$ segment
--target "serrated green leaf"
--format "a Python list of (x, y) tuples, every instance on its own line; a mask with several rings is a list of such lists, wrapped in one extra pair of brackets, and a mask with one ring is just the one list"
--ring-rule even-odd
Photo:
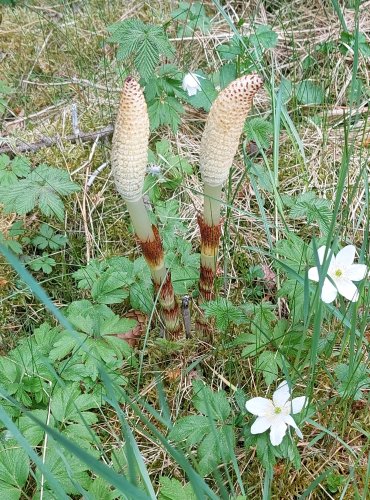
[(234, 437), (233, 430), (231, 425), (226, 425), (212, 430), (204, 439), (201, 443), (198, 449), (198, 455), (200, 459), (199, 464), (199, 470), (202, 475), (207, 475), (213, 471), (218, 465), (224, 462), (226, 463), (230, 460), (234, 446)]
[(225, 391), (221, 390), (214, 392), (206, 385), (201, 381), (193, 381), (193, 388), (194, 394), (192, 400), (194, 406), (198, 411), (211, 418), (217, 420), (226, 421), (230, 414), (231, 410), (230, 404), (228, 402)]
[(50, 274), (52, 271), (53, 267), (55, 267), (56, 263), (56, 261), (52, 258), (47, 255), (48, 254), (43, 254), (43, 256), (41, 256), (29, 262), (29, 266), (32, 270), (36, 271), (40, 271), (41, 270), (46, 274)]
[(26, 452), (15, 444), (10, 445), (10, 442), (9, 445), (3, 444), (0, 447), (0, 493), (2, 493), (6, 499), (12, 500), (19, 499), (22, 494), (22, 490), (28, 478), (30, 466), (28, 456)]
[(265, 148), (268, 148), (270, 145), (273, 132), (273, 128), (272, 124), (268, 121), (260, 117), (258, 117), (247, 120), (244, 127), (244, 131), (248, 140), (253, 141)]
[(252, 44), (256, 47), (262, 47), (267, 49), (275, 47), (277, 43), (278, 37), (277, 33), (272, 30), (269, 25), (258, 25), (256, 29), (254, 34), (251, 35), (249, 39)]
[[(58, 480), (63, 487), (64, 493), (73, 495), (82, 494), (81, 488), (88, 489), (91, 483), (91, 480), (88, 473), (88, 466), (80, 461), (73, 455), (57, 445), (51, 438), (49, 438), (47, 447), (45, 464), (50, 470), (54, 478)], [(40, 472), (37, 468), (36, 473), (37, 485), (40, 486), (41, 476)], [(48, 488), (47, 479), (44, 483), (44, 488)]]
[(208, 417), (199, 415), (193, 415), (178, 419), (169, 434), (169, 439), (177, 442), (186, 441), (187, 445), (190, 446), (199, 443), (203, 439), (205, 435), (209, 433), (211, 428), (210, 423)]
[(12, 160), (11, 165), (12, 171), (14, 172), (17, 177), (26, 177), (30, 172), (30, 162), (28, 158), (21, 156), (17, 156)]
[(15, 212), (20, 215), (24, 215), (33, 210), (34, 208), (39, 207), (42, 213), (48, 216), (55, 215), (59, 220), (63, 220), (64, 214), (64, 206), (60, 196), (68, 195), (79, 190), (78, 186), (70, 180), (67, 172), (42, 164), (32, 171), (26, 178), (19, 180), (12, 184), (12, 189), (0, 187), (0, 200), (4, 205), (4, 212), (7, 213)]
[(216, 321), (216, 327), (222, 331), (226, 331), (232, 323), (239, 324), (243, 323), (245, 316), (241, 309), (235, 306), (229, 301), (223, 298), (218, 299), (213, 301), (210, 301), (202, 306), (205, 312), (205, 317), (214, 317)]
[(119, 497), (118, 491), (112, 489), (112, 487), (105, 481), (101, 478), (97, 477), (92, 483), (88, 491), (88, 498), (92, 500), (113, 500)]
[(267, 386), (275, 381), (278, 377), (279, 372), (279, 368), (278, 364), (276, 360), (278, 353), (266, 350), (259, 355), (256, 360), (256, 371), (261, 371)]
[(72, 276), (78, 281), (78, 289), (91, 289), (98, 278), (106, 269), (108, 264), (107, 261), (99, 261), (96, 259), (92, 259), (87, 266), (80, 269), (74, 272)]
[(97, 416), (91, 412), (85, 411), (90, 409), (97, 408), (99, 405), (92, 395), (86, 394), (82, 394), (78, 384), (72, 384), (64, 388), (58, 387), (55, 391), (51, 400), (51, 412), (54, 418), (59, 422), (64, 423), (68, 422), (81, 423), (86, 422), (90, 424), (97, 422)]
[[(18, 427), (29, 443), (32, 447), (38, 446), (44, 438), (45, 434), (44, 430), (31, 419), (26, 415), (24, 415), (19, 418)], [(54, 420), (51, 416), (48, 422), (48, 414), (47, 410), (36, 409), (30, 412), (37, 418), (51, 426), (53, 426)]]
[(136, 19), (126, 19), (107, 28), (113, 34), (109, 39), (110, 42), (118, 43), (119, 45), (117, 56), (120, 60), (125, 60), (128, 58), (133, 58), (136, 68), (144, 80), (148, 80), (152, 75), (159, 61), (161, 53), (170, 59), (174, 56), (174, 51), (166, 35), (161, 27), (145, 23)]
[(171, 479), (167, 477), (162, 476), (159, 481), (161, 486), (160, 489), (159, 500), (196, 500), (196, 496), (190, 484), (181, 485), (181, 482), (174, 478)]
[(113, 270), (107, 270), (94, 283), (91, 290), (92, 298), (97, 302), (104, 304), (111, 304), (120, 303), (129, 296), (129, 291), (122, 287), (126, 287), (125, 273), (118, 273)]

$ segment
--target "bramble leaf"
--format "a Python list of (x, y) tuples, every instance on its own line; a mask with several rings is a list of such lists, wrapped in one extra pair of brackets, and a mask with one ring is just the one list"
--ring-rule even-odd
[(154, 71), (160, 60), (160, 55), (165, 55), (168, 59), (172, 59), (174, 55), (174, 50), (167, 37), (162, 27), (144, 23), (143, 21), (136, 19), (127, 19), (107, 27), (112, 36), (107, 41), (119, 44), (117, 55), (117, 60), (123, 60), (132, 59), (135, 66), (141, 77), (146, 81), (153, 75)]

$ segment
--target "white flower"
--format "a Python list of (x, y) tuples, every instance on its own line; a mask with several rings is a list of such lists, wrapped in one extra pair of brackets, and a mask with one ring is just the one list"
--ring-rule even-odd
[[(365, 278), (367, 273), (367, 266), (363, 264), (353, 264), (355, 256), (356, 248), (352, 245), (348, 245), (338, 252), (336, 257), (328, 250), (327, 255), (330, 259), (327, 275), (324, 280), (321, 295), (321, 299), (326, 303), (330, 303), (334, 301), (338, 293), (350, 301), (355, 302), (358, 300), (359, 294), (358, 290), (352, 281), (359, 281)], [(317, 282), (319, 281), (319, 270), (316, 266), (308, 270), (308, 278)], [(318, 249), (318, 256), (321, 267), (323, 266), (326, 247), (323, 246)]]
[(190, 72), (185, 75), (182, 82), (182, 86), (183, 90), (187, 92), (189, 96), (195, 96), (197, 92), (201, 90), (201, 86), (200, 83), (199, 78), (205, 78), (198, 75)]
[(304, 397), (298, 397), (290, 401), (291, 396), (287, 381), (283, 381), (278, 387), (273, 396), (272, 401), (268, 399), (260, 397), (253, 398), (246, 402), (246, 408), (249, 412), (258, 417), (253, 424), (251, 428), (251, 433), (256, 434), (263, 433), (270, 428), (270, 439), (273, 446), (280, 445), (287, 430), (288, 426), (292, 426), (295, 430), (298, 436), (302, 439), (302, 434), (291, 415), (299, 413), (303, 408), (308, 400)]

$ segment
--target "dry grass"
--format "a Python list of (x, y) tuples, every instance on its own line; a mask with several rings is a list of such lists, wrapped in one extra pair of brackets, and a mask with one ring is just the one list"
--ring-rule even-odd
[[(63, 136), (72, 133), (71, 104), (77, 105), (80, 129), (87, 133), (113, 123), (117, 107), (121, 77), (112, 47), (105, 43), (107, 25), (126, 17), (137, 17), (158, 23), (167, 21), (174, 2), (103, 2), (92, 0), (87, 2), (55, 3), (40, 1), (31, 6), (3, 10), (0, 28), (2, 79), (14, 88), (2, 126), (2, 137), (9, 142), (19, 138), (30, 144), (45, 136), (60, 136), (60, 142), (54, 147), (42, 149), (28, 156), (34, 165), (41, 162), (67, 169), (75, 180), (85, 186), (90, 174), (110, 159), (110, 140), (105, 139), (89, 144), (63, 142)], [(311, 77), (327, 82), (332, 103), (317, 110), (320, 120), (313, 121), (303, 107), (294, 111), (293, 116), (305, 153), (303, 161), (290, 137), (283, 131), (280, 139), (279, 182), (281, 194), (297, 195), (310, 189), (329, 200), (334, 198), (338, 180), (338, 170), (344, 148), (343, 112), (348, 112), (347, 99), (351, 76), (352, 55), (324, 59), (313, 75), (304, 73), (301, 62), (308, 57), (317, 44), (338, 37), (341, 29), (338, 19), (329, 2), (296, 0), (291, 2), (232, 1), (224, 8), (235, 25), (243, 18), (242, 34), (249, 34), (252, 23), (270, 24), (279, 36), (278, 46), (265, 70), (267, 80), (273, 72), (276, 81), (289, 74), (296, 80)], [(92, 258), (121, 254), (132, 257), (136, 255), (133, 235), (128, 230), (126, 209), (115, 193), (108, 166), (97, 177), (92, 187), (81, 194), (69, 206), (64, 228), (72, 241), (71, 251), (64, 257), (68, 274)], [(314, 416), (317, 422), (335, 429), (359, 457), (358, 461), (336, 440), (324, 435), (308, 449), (307, 443), (320, 432), (309, 424), (304, 427), (305, 441), (300, 443), (303, 465), (301, 470), (295, 471), (292, 466), (279, 463), (275, 472), (272, 498), (295, 499), (328, 467), (346, 476), (352, 466), (359, 491), (366, 472), (365, 458), (368, 447), (361, 432), (352, 425), (356, 420), (365, 430), (370, 424), (366, 408), (355, 409), (343, 424), (344, 409), (328, 414), (324, 411)], [(199, 359), (198, 376), (202, 376), (214, 389), (223, 388), (232, 393), (230, 386), (257, 387), (259, 382), (249, 361), (238, 362), (238, 371), (231, 369), (223, 351), (207, 353), (208, 345), (189, 342), (181, 354), (167, 353), (153, 339), (149, 339), (140, 394), (159, 409), (153, 381), (157, 373), (164, 381), (172, 418), (190, 412), (191, 382), (194, 372), (187, 375), (180, 369)], [(240, 153), (235, 162), (233, 185), (242, 184), (233, 202), (228, 230), (230, 243), (224, 247), (220, 256), (228, 261), (228, 279), (224, 294), (232, 299), (241, 295), (236, 284), (242, 265), (262, 263), (270, 266), (269, 260), (244, 249), (245, 245), (267, 249), (268, 243), (254, 193), (249, 179), (245, 179), (243, 158)], [(355, 126), (350, 135), (354, 148), (342, 203), (348, 206), (346, 241), (361, 242), (367, 225), (368, 210), (365, 192), (365, 178), (370, 174), (369, 149), (363, 146), (365, 138), (369, 136), (368, 105), (365, 101), (360, 104)], [(177, 64), (183, 68), (215, 70), (222, 64), (215, 48), (232, 37), (229, 25), (208, 1), (209, 12), (213, 13), (211, 34), (197, 34), (187, 41), (171, 36), (177, 48)], [(2, 301), (1, 322), (4, 350), (14, 345), (10, 339), (24, 328), (27, 315), (27, 329), (40, 322), (43, 315), (42, 308), (26, 295), (13, 300), (14, 277), (7, 266), (3, 265), (0, 286)], [(169, 139), (175, 151), (193, 164), (197, 164), (201, 131), (206, 114), (189, 108), (176, 136), (164, 128), (159, 137)], [(166, 453), (139, 430), (137, 418), (132, 412), (130, 418), (141, 452), (153, 478), (166, 474), (181, 478), (181, 472)], [(180, 201), (182, 219), (188, 227), (188, 238), (197, 249), (196, 210), (200, 210), (202, 185), (196, 172), (171, 196)], [(263, 470), (239, 442), (236, 456), (251, 498), (261, 498)], [(322, 366), (314, 393), (317, 402), (332, 398), (332, 383), (328, 380)], [(257, 95), (254, 114), (269, 117), (270, 99), (266, 91)], [(54, 289), (54, 301), (64, 304), (78, 295), (69, 279), (69, 289)], [(370, 1), (361, 5), (360, 30), (370, 37)], [(268, 224), (273, 228), (276, 221), (273, 195), (265, 192)], [(308, 498), (339, 498), (322, 485)], [(369, 83), (368, 61), (360, 57), (358, 75)], [(345, 9), (344, 18), (350, 30), (354, 27), (353, 9)], [(305, 235), (305, 226), (286, 219), (287, 226)], [(272, 231), (273, 240), (282, 236), (283, 221), (278, 218), (278, 232)], [(108, 433), (120, 425), (113, 415), (107, 424)], [(47, 289), (53, 288), (61, 276), (53, 275), (53, 279), (45, 284)], [(115, 437), (113, 433), (106, 443), (107, 450), (115, 448)], [(362, 170), (363, 174), (354, 196), (349, 194)], [(0, 228), (8, 227), (9, 218), (0, 215)], [(344, 498), (357, 498), (351, 485)], [(26, 225), (40, 223), (25, 217)], [(333, 328), (340, 329), (339, 322), (333, 322)], [(239, 357), (241, 352), (235, 349), (234, 356)]]

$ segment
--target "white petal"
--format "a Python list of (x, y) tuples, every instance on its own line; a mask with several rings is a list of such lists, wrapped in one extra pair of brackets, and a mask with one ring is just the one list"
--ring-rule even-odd
[(322, 264), (324, 260), (324, 256), (326, 251), (326, 246), (321, 246), (317, 251), (318, 256), (320, 264)]
[(313, 267), (309, 269), (308, 273), (308, 277), (309, 279), (317, 282), (319, 281), (319, 276), (318, 269), (317, 267)]
[(302, 396), (300, 397), (294, 398), (291, 403), (291, 413), (294, 414), (299, 413), (304, 407), (307, 403), (308, 402), (306, 397)]
[(290, 426), (292, 426), (295, 430), (300, 439), (304, 438), (300, 430), (294, 420), (290, 415), (287, 415), (285, 418), (285, 422)]
[(187, 92), (189, 96), (191, 96), (196, 95), (196, 94), (201, 88), (200, 83), (198, 77), (199, 76), (194, 73), (189, 73), (184, 76), (182, 83), (182, 86), (183, 90)]
[(350, 266), (353, 262), (355, 257), (356, 250), (355, 246), (352, 245), (348, 245), (339, 251), (336, 257), (336, 264), (337, 264), (339, 268)]
[(270, 435), (270, 439), (273, 446), (277, 446), (277, 445), (281, 444), (282, 441), (287, 429), (287, 425), (283, 420), (279, 420), (278, 423), (274, 423), (271, 427)]
[(265, 416), (267, 414), (273, 413), (274, 409), (274, 407), (271, 400), (264, 398), (260, 397), (256, 397), (251, 399), (246, 402), (245, 406), (247, 410), (248, 411), (254, 415), (259, 416)]
[(325, 252), (327, 252), (326, 257), (326, 263), (329, 259), (329, 268), (333, 265), (335, 261), (335, 257), (331, 249), (329, 247), (327, 250), (325, 246), (323, 246), (319, 248), (317, 252), (319, 259), (320, 264), (323, 266), (324, 264), (324, 260)]
[(350, 280), (346, 279), (340, 279), (336, 284), (339, 293), (344, 297), (349, 300), (353, 302), (357, 302), (359, 295), (357, 287)]
[(337, 295), (337, 290), (335, 286), (330, 282), (328, 278), (325, 278), (323, 286), (321, 295), (321, 299), (326, 303), (330, 303), (334, 301)]
[(359, 281), (365, 278), (367, 273), (367, 266), (363, 264), (352, 264), (345, 272), (345, 278), (355, 281)]
[(266, 430), (270, 428), (271, 424), (271, 420), (269, 418), (265, 417), (258, 417), (251, 427), (251, 433), (253, 434), (257, 434), (265, 432)]
[(273, 401), (274, 405), (279, 407), (283, 407), (285, 404), (290, 398), (290, 392), (289, 388), (288, 383), (287, 381), (282, 381), (284, 382), (280, 383), (277, 389), (273, 394)]
[(198, 90), (197, 88), (187, 87), (187, 89), (186, 89), (189, 96), (193, 96), (196, 95), (196, 94)]

